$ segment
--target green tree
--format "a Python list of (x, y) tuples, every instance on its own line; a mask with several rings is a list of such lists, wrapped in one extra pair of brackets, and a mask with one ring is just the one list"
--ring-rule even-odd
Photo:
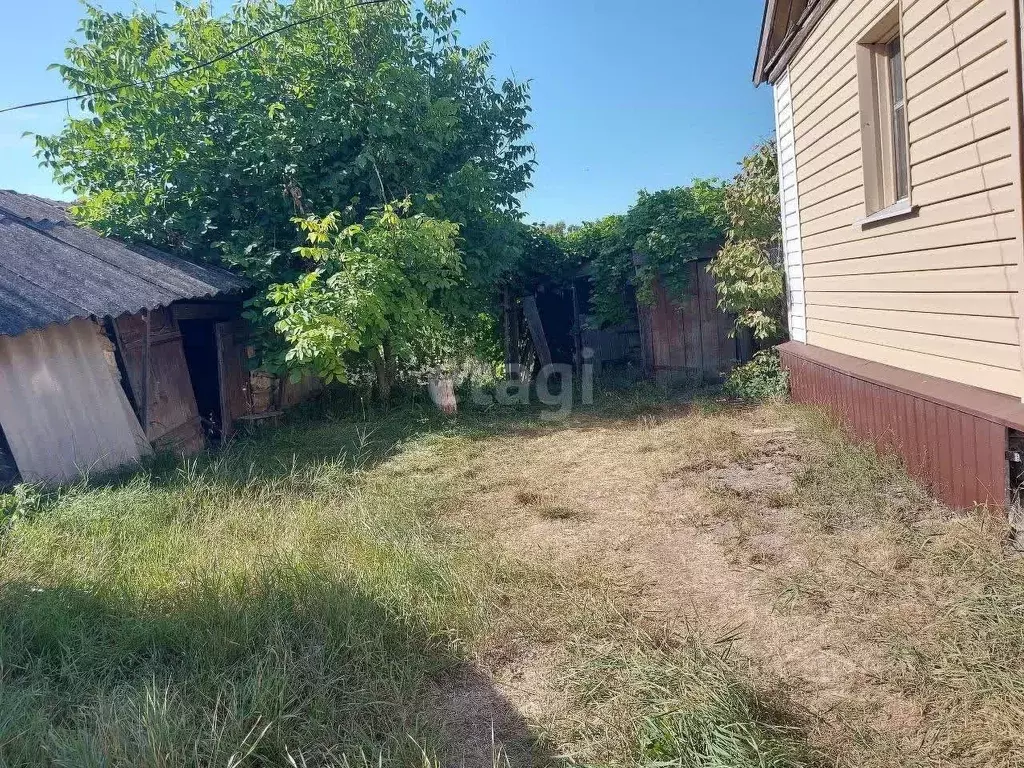
[(328, 381), (347, 379), (353, 356), (364, 356), (372, 362), (379, 399), (387, 401), (400, 366), (440, 364), (452, 349), (455, 312), (450, 305), (463, 273), (463, 261), (456, 245), (458, 225), (420, 215), (409, 216), (410, 200), (371, 212), (365, 223), (341, 227), (339, 213), (295, 219), (308, 242), (296, 252), (316, 267), (294, 282), (271, 285), (265, 313), (276, 320), (275, 327), (288, 343), (287, 360), (313, 368)]
[(576, 254), (568, 245), (568, 227), (563, 223), (554, 226), (542, 224), (523, 225), (519, 232), (518, 258), (506, 280), (506, 284), (516, 296), (535, 293), (540, 287), (564, 289), (571, 286), (581, 267), (581, 261)]
[(782, 256), (777, 153), (773, 141), (760, 143), (742, 162), (741, 171), (728, 186), (725, 193), (725, 207), (729, 222), (728, 239), (708, 269), (715, 276), (720, 308), (737, 315), (736, 327), (749, 329), (757, 340), (768, 344), (786, 337), (785, 283), (781, 260)]
[(706, 255), (722, 241), (724, 234), (723, 186), (715, 181), (699, 181), (690, 187), (679, 187), (654, 193), (641, 192), (637, 202), (626, 215), (623, 232), (626, 243), (637, 256), (638, 265), (636, 283), (638, 300), (646, 304), (653, 304), (655, 283), (661, 282), (671, 297), (684, 297), (689, 290), (687, 264)]
[[(461, 316), (470, 316), (489, 306), (496, 281), (517, 259), (520, 208), (517, 195), (527, 189), (534, 164), (532, 148), (525, 140), (529, 110), (528, 86), (511, 81), (497, 82), (490, 73), (492, 55), (486, 45), (468, 49), (459, 42), (458, 12), (448, 0), (399, 0), (372, 7), (343, 9), (337, 0), (255, 0), (236, 4), (228, 15), (215, 17), (209, 4), (177, 5), (169, 18), (148, 12), (110, 13), (86, 4), (80, 41), (68, 47), (60, 72), (72, 91), (83, 94), (134, 81), (158, 81), (153, 86), (124, 88), (81, 100), (87, 115), (69, 119), (58, 135), (37, 137), (39, 156), (80, 200), (72, 211), (79, 220), (101, 231), (227, 265), (252, 279), (262, 291), (272, 285), (298, 284), (312, 276), (292, 218), (335, 211), (337, 227), (363, 222), (373, 209), (408, 196), (418, 214), (458, 225), (464, 267), (457, 297)], [(322, 15), (316, 22), (294, 25), (210, 66), (187, 70), (285, 24)]]
[(636, 271), (624, 234), (625, 216), (613, 215), (591, 222), (587, 222), (566, 235), (566, 247), (587, 265), (593, 289), (591, 297), (591, 308), (594, 315), (605, 325), (619, 325), (628, 321), (636, 311), (627, 300)]
[(575, 229), (566, 235), (566, 246), (588, 264), (594, 289), (592, 302), (595, 313), (605, 324), (612, 325), (624, 323), (636, 313), (629, 299), (635, 290), (636, 300), (649, 305), (655, 301), (655, 285), (661, 284), (671, 297), (683, 298), (690, 289), (687, 276), (689, 263), (706, 255), (722, 242), (727, 220), (724, 201), (725, 187), (716, 180), (698, 180), (688, 187), (678, 187), (653, 193), (642, 191), (637, 201), (624, 216), (610, 216)]

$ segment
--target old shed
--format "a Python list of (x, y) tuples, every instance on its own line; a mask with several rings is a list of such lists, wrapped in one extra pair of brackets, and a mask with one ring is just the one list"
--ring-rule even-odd
[(0, 191), (0, 485), (20, 479), (31, 482), (64, 482), (83, 473), (108, 470), (138, 459), (155, 448), (187, 453), (202, 449), (208, 438), (229, 435), (233, 421), (246, 412), (245, 332), (240, 318), (241, 298), (248, 284), (227, 271), (183, 260), (145, 246), (129, 245), (73, 224), (63, 204), (9, 191)]

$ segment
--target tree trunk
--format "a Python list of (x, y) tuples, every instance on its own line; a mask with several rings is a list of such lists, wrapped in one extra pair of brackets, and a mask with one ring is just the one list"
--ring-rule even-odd
[(385, 338), (380, 348), (373, 349), (372, 361), (374, 366), (376, 381), (376, 391), (379, 402), (386, 406), (390, 401), (394, 380), (394, 373), (395, 365), (392, 359), (393, 354), (390, 341)]

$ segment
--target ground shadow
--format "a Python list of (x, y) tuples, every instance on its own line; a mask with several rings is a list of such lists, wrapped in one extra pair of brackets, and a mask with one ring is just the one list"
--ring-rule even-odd
[(349, 586), (308, 570), (277, 567), (226, 582), (198, 578), (159, 594), (111, 593), (85, 586), (8, 583), (0, 588), (0, 765), (151, 766), (314, 766), (424, 764), (424, 754), (442, 765), (494, 766), (490, 738), (514, 766), (546, 765), (552, 761), (518, 712), (488, 678), (449, 651), (445, 640)]

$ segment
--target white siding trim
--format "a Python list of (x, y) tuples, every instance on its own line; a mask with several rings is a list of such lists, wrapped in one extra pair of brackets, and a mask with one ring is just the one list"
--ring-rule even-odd
[(804, 283), (799, 206), (796, 182), (797, 174), (793, 127), (794, 123), (789, 69), (774, 86), (777, 147), (779, 161), (780, 195), (784, 256), (789, 314), (790, 337), (795, 341), (807, 343), (806, 305), (804, 295)]

